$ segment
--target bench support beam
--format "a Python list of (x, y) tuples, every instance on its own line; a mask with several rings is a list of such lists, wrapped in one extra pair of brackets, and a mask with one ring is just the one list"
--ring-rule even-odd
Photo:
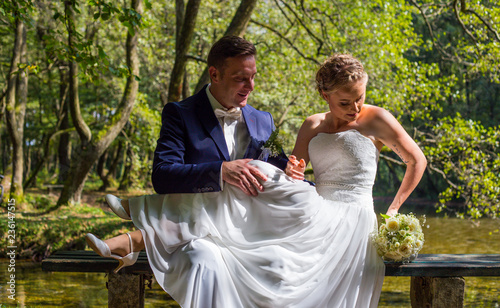
[(108, 307), (112, 308), (119, 307), (133, 307), (144, 308), (145, 278), (143, 274), (116, 274), (110, 271), (108, 278), (107, 286), (108, 290)]
[(411, 283), (410, 294), (412, 307), (427, 307), (431, 308), (446, 307), (464, 307), (465, 279), (462, 277), (411, 277)]

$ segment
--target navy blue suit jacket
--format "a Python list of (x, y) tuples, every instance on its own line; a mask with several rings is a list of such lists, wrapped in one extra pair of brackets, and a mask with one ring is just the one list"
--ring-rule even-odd
[[(213, 111), (207, 95), (205, 86), (200, 92), (180, 102), (166, 104), (162, 113), (162, 126), (156, 148), (154, 158), (152, 177), (152, 181), (155, 191), (160, 194), (175, 193), (194, 193), (220, 191), (220, 173), (222, 162), (230, 159), (222, 129)], [(269, 137), (274, 129), (274, 123), (270, 113), (257, 110), (251, 106), (247, 105), (241, 109), (248, 131), (251, 140), (243, 158), (250, 158), (257, 159), (262, 151), (261, 147)], [(284, 169), (288, 160), (284, 153), (277, 157), (271, 157), (268, 161), (278, 167)]]

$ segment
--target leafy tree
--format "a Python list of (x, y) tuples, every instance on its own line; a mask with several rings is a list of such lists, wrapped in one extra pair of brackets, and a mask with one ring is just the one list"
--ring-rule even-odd
[[(273, 113), (276, 124), (285, 137), (285, 150), (288, 154), (292, 149), (298, 128), (306, 116), (329, 109), (315, 90), (314, 74), (319, 64), (333, 53), (350, 53), (362, 60), (370, 77), (366, 102), (388, 108), (423, 148), (429, 161), (428, 171), (415, 194), (440, 201), (444, 211), (457, 201), (466, 204), (462, 214), (477, 217), (481, 214), (495, 216), (498, 200), (494, 198), (495, 184), (490, 189), (476, 189), (481, 178), (486, 183), (496, 183), (497, 170), (494, 139), (498, 131), (500, 104), (498, 30), (500, 12), (497, 2), (412, 0), (380, 1), (312, 0), (296, 1), (273, 0), (207, 1), (187, 0), (144, 2), (149, 9), (140, 13), (132, 7), (123, 7), (111, 1), (24, 1), (2, 2), (0, 16), (0, 117), (7, 116), (8, 88), (11, 68), (30, 73), (22, 137), (11, 139), (3, 120), (0, 128), (3, 173), (8, 172), (20, 145), (23, 152), (25, 188), (51, 182), (66, 183), (59, 204), (78, 200), (85, 183), (93, 187), (131, 189), (150, 188), (149, 175), (163, 104), (189, 96), (209, 81), (205, 61), (212, 43), (224, 35), (243, 35), (257, 46), (257, 74), (255, 91), (250, 98), (250, 104)], [(404, 166), (392, 152), (383, 150), (375, 192), (380, 195), (390, 195), (404, 172)], [(26, 60), (20, 58), (19, 65), (11, 66), (15, 40), (15, 16), (22, 16), (26, 30)], [(127, 60), (134, 58), (141, 63), (140, 84), (135, 77), (140, 75)], [(135, 53), (127, 53), (126, 38), (136, 38)], [(16, 119), (20, 118), (22, 102), (16, 94)], [(28, 9), (17, 15), (12, 15), (13, 9), (26, 5)], [(470, 151), (461, 143), (452, 140), (469, 140)]]
[(454, 117), (447, 117), (442, 119), (432, 128), (431, 132), (424, 134), (424, 149), (429, 159), (429, 169), (437, 175), (441, 176), (449, 185), (439, 196), (440, 205), (439, 210), (447, 209), (447, 203), (458, 199), (463, 201), (463, 209), (460, 214), (461, 218), (467, 215), (475, 219), (485, 216), (500, 217), (499, 205), (500, 185), (500, 159), (499, 155), (500, 151), (500, 131), (499, 127), (486, 128), (473, 120), (466, 120), (458, 114)]
[(7, 78), (7, 87), (5, 93), (6, 100), (5, 109), (5, 113), (8, 130), (12, 144), (12, 178), (10, 192), (10, 197), (22, 201), (24, 198), (23, 185), (23, 174), (24, 156), (23, 149), (24, 127), (24, 122), (27, 100), (28, 83), (26, 57), (26, 50), (27, 48), (25, 23), (31, 21), (30, 14), (32, 7), (32, 3), (28, 0), (23, 1), (9, 2), (2, 2), (0, 9), (0, 14), (10, 16), (10, 22), (15, 26), (15, 35), (10, 64), (10, 69)]
[[(109, 123), (105, 124), (102, 129), (93, 134), (81, 114), (78, 93), (78, 79), (77, 75), (78, 65), (76, 61), (81, 60), (83, 65), (94, 59), (86, 53), (80, 54), (79, 50), (87, 48), (88, 44), (84, 42), (80, 43), (75, 39), (78, 34), (75, 27), (74, 11), (77, 7), (77, 2), (67, 1), (65, 5), (65, 21), (67, 25), (68, 37), (68, 46), (70, 53), (70, 81), (69, 100), (72, 119), (80, 138), (80, 151), (73, 156), (70, 171), (57, 205), (64, 205), (71, 201), (79, 202), (84, 183), (92, 167), (120, 132), (128, 120), (134, 104), (138, 89), (139, 61), (137, 52), (138, 28), (142, 11), (142, 0), (133, 0), (130, 9), (124, 9), (121, 17), (122, 23), (128, 27), (126, 44), (127, 80), (122, 99), (114, 114), (108, 119)], [(117, 10), (104, 5), (103, 19), (106, 13)]]

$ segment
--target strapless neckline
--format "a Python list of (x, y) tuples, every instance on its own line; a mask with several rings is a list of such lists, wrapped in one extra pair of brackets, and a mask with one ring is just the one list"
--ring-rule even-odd
[[(344, 189), (355, 189), (358, 196), (364, 195), (371, 198), (371, 190), (375, 180), (378, 160), (379, 156), (379, 151), (371, 139), (365, 136), (355, 129), (348, 130), (332, 133), (319, 133), (310, 140), (308, 152), (319, 194), (328, 199), (337, 198), (331, 195), (333, 190)], [(328, 192), (323, 189), (324, 186), (329, 186)]]
[(311, 141), (320, 135), (337, 135), (350, 132), (354, 132), (363, 137), (371, 143), (378, 153), (379, 153), (379, 151), (372, 140), (359, 132), (359, 131), (354, 128), (349, 129), (332, 133), (321, 132), (319, 133), (311, 139)]

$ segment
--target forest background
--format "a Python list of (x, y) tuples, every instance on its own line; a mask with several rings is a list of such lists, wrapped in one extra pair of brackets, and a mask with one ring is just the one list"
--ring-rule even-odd
[[(43, 256), (56, 249), (83, 246), (82, 233), (98, 229), (101, 234), (124, 227), (121, 222), (82, 201), (82, 195), (118, 190), (134, 195), (152, 191), (150, 179), (153, 154), (159, 134), (162, 107), (169, 102), (178, 101), (195, 93), (208, 81), (206, 58), (211, 44), (226, 34), (243, 36), (255, 44), (258, 49), (256, 87), (249, 100), (254, 107), (271, 112), (283, 139), (285, 153), (290, 154), (300, 124), (310, 114), (327, 111), (328, 107), (315, 91), (314, 75), (320, 63), (333, 53), (351, 53), (362, 61), (370, 77), (366, 102), (386, 108), (395, 115), (423, 150), (428, 160), (428, 167), (422, 181), (411, 197), (430, 201), (438, 210), (473, 219), (499, 216), (500, 170), (499, 148), (500, 122), (500, 8), (498, 1), (430, 0), (353, 1), (349, 0), (178, 0), (172, 1), (124, 0), (120, 1), (82, 0), (1, 0), (0, 13), (0, 174), (6, 176), (2, 183), (6, 191), (0, 211), (6, 215), (10, 199), (15, 201), (23, 254)], [(404, 173), (404, 165), (394, 153), (384, 147), (380, 156), (379, 170), (374, 191), (376, 196), (394, 196)], [(54, 198), (40, 192), (49, 185), (60, 185), (61, 191)], [(57, 218), (64, 217), (64, 223), (57, 225)]]

